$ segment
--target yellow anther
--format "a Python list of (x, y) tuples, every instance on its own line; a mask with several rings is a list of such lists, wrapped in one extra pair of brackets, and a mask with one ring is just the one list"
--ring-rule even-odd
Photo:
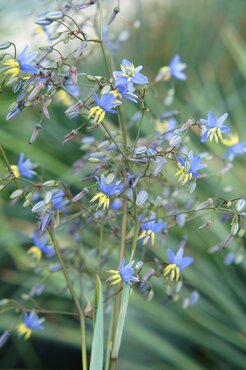
[(160, 80), (167, 81), (171, 79), (170, 68), (169, 66), (165, 66), (160, 69), (159, 73), (156, 78), (159, 82)]
[(157, 121), (155, 126), (155, 130), (161, 133), (162, 134), (166, 132), (168, 128), (168, 122), (166, 121)]
[(27, 254), (32, 256), (38, 260), (36, 261), (40, 261), (42, 257), (42, 251), (36, 246), (32, 246), (34, 247), (29, 248), (27, 252)]
[(187, 173), (185, 171), (185, 167), (181, 165), (178, 162), (178, 165), (180, 169), (176, 172), (175, 176), (180, 176), (179, 179), (179, 180), (184, 186), (187, 182), (187, 181), (191, 179), (192, 178), (192, 174), (191, 172)]
[(19, 178), (20, 177), (20, 173), (17, 165), (12, 165), (10, 166), (12, 171), (14, 175), (14, 177)]
[(101, 107), (97, 106), (92, 108), (91, 108), (89, 112), (88, 119), (93, 118), (93, 122), (99, 125), (103, 120), (105, 116), (105, 112)]
[(211, 143), (214, 137), (216, 143), (218, 143), (220, 138), (221, 142), (223, 140), (221, 132), (221, 129), (216, 127), (213, 128), (211, 128), (208, 132), (208, 136)]
[(26, 340), (30, 338), (32, 333), (32, 330), (29, 328), (23, 323), (22, 323), (17, 326), (17, 330), (19, 335), (24, 335), (24, 339)]
[(56, 96), (60, 102), (61, 101), (64, 105), (69, 106), (71, 103), (71, 99), (68, 94), (64, 91), (63, 90), (59, 90), (56, 94)]
[(175, 278), (176, 282), (179, 280), (180, 275), (180, 271), (179, 267), (175, 264), (170, 264), (164, 268), (163, 275), (165, 276), (170, 275), (170, 279), (172, 282)]
[(239, 138), (238, 135), (234, 134), (235, 135), (229, 135), (231, 136), (227, 139), (222, 139), (222, 143), (227, 146), (231, 146), (237, 144), (239, 142)]
[(104, 194), (104, 193), (101, 192), (97, 194), (89, 201), (92, 202), (93, 202), (97, 200), (98, 199), (99, 199), (98, 208), (102, 206), (103, 206), (103, 209), (105, 209), (109, 207), (109, 197)]
[(151, 239), (151, 245), (153, 246), (155, 242), (155, 233), (151, 230), (143, 230), (139, 237), (138, 236), (138, 240), (144, 238), (143, 245), (144, 245), (149, 241), (147, 240)]
[(19, 74), (20, 70), (19, 62), (14, 59), (8, 59), (2, 64), (10, 68), (3, 72), (8, 75), (12, 78), (16, 77)]
[(121, 275), (120, 275), (119, 271), (115, 270), (108, 270), (107, 272), (112, 274), (114, 275), (110, 277), (106, 280), (111, 283), (110, 284), (110, 285), (114, 285), (122, 281)]

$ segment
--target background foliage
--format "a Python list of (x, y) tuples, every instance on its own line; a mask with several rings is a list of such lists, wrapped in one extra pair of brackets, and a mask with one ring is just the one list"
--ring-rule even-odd
[[(208, 254), (208, 248), (228, 237), (229, 223), (221, 224), (216, 220), (211, 228), (197, 229), (212, 215), (203, 213), (202, 217), (197, 218), (185, 226), (185, 233), (189, 236), (188, 243), (196, 262), (186, 275), (201, 294), (199, 302), (193, 307), (183, 310), (180, 304), (164, 301), (163, 288), (157, 278), (155, 282), (155, 299), (151, 302), (144, 301), (135, 293), (131, 298), (118, 369), (129, 369), (141, 370), (150, 369), (200, 370), (205, 369), (245, 369), (245, 318), (244, 313), (246, 300), (244, 292), (243, 278), (245, 271), (245, 261), (238, 265), (224, 266), (223, 262), (226, 251), (222, 249), (218, 254)], [(218, 114), (228, 111), (231, 125), (245, 142), (246, 89), (245, 0), (175, 0), (170, 2), (138, 1), (130, 12), (141, 21), (141, 27), (137, 29), (133, 27), (125, 9), (118, 16), (123, 27), (130, 25), (131, 33), (129, 39), (118, 53), (115, 60), (117, 64), (126, 56), (144, 67), (145, 74), (153, 80), (159, 67), (168, 62), (175, 53), (179, 53), (188, 65), (188, 80), (184, 83), (176, 83), (177, 96), (173, 107), (183, 113), (182, 121), (192, 117), (205, 117), (209, 109)], [(34, 113), (26, 112), (9, 123), (5, 119), (7, 110), (12, 101), (10, 95), (0, 95), (1, 109), (0, 141), (14, 164), (20, 151), (43, 167), (46, 179), (56, 176), (74, 187), (82, 173), (71, 176), (71, 164), (80, 157), (77, 144), (71, 143), (64, 147), (61, 142), (71, 127), (69, 120), (64, 117), (59, 102), (51, 111), (51, 121), (45, 126), (36, 145), (29, 146), (28, 141), (37, 119)], [(78, 321), (65, 317), (50, 316), (45, 331), (39, 332), (28, 342), (21, 341), (13, 337), (0, 353), (0, 368), (79, 369), (80, 363), (79, 343), (80, 339)], [(1, 299), (8, 296), (17, 297), (26, 292), (33, 286), (35, 279), (25, 252), (25, 245), (30, 247), (30, 234), (32, 230), (32, 220), (28, 211), (20, 207), (10, 207), (6, 191), (0, 198), (0, 257)], [(215, 161), (210, 165), (213, 174), (198, 190), (201, 201), (219, 192), (225, 199), (243, 195), (245, 187), (245, 163), (242, 157), (235, 161), (234, 169), (221, 180), (218, 175), (223, 163)], [(40, 306), (66, 311), (70, 306), (69, 293), (66, 300), (55, 293), (65, 287), (62, 275), (56, 274), (51, 283), (57, 290), (47, 288), (47, 294), (40, 298)], [(16, 319), (15, 315), (6, 313), (0, 316), (0, 331), (4, 330)], [(168, 242), (177, 247), (182, 235), (179, 229), (173, 229)], [(99, 74), (104, 72), (98, 55), (92, 66), (85, 64), (83, 68), (87, 71), (99, 69)], [(150, 117), (146, 116), (142, 133), (148, 133), (152, 130)], [(204, 149), (196, 139), (193, 144), (196, 153)], [(217, 154), (223, 155), (223, 146), (213, 147)], [(6, 39), (7, 30), (1, 29), (1, 39)], [(152, 253), (160, 256), (164, 253), (160, 248)], [(154, 99), (147, 102), (153, 107), (155, 103)], [(134, 112), (129, 109), (129, 119)], [(17, 14), (11, 14), (15, 22)], [(4, 166), (1, 161), (1, 173)], [(5, 7), (2, 16), (7, 12)], [(229, 248), (241, 247), (233, 245)], [(127, 6), (132, 7), (132, 1)]]

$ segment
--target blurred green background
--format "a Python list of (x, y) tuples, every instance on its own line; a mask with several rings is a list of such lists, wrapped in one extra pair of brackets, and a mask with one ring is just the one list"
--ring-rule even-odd
[[(207, 214), (184, 227), (188, 243), (196, 262), (186, 275), (202, 296), (196, 305), (185, 310), (174, 302), (166, 303), (159, 280), (153, 280), (155, 287), (155, 299), (151, 302), (143, 301), (139, 294), (132, 295), (121, 349), (118, 369), (150, 370), (200, 370), (211, 369), (236, 370), (245, 369), (246, 322), (245, 317), (246, 294), (243, 279), (245, 275), (245, 262), (227, 267), (222, 262), (227, 251), (222, 250), (217, 254), (208, 254), (208, 248), (226, 239), (230, 227), (229, 223), (223, 224), (217, 220), (212, 228), (198, 230), (198, 226), (209, 219), (212, 214)], [(241, 141), (246, 141), (245, 127), (246, 105), (246, 46), (245, 42), (246, 34), (245, 0), (175, 0), (171, 1), (148, 1), (124, 2), (118, 21), (125, 28), (136, 18), (141, 22), (140, 28), (132, 28), (129, 39), (115, 57), (117, 65), (124, 56), (144, 66), (144, 73), (153, 80), (159, 68), (170, 61), (177, 52), (187, 64), (188, 79), (185, 83), (177, 82), (175, 102), (168, 109), (177, 109), (184, 113), (183, 119), (206, 117), (209, 109), (220, 115), (225, 112), (229, 113), (231, 127), (239, 134)], [(31, 146), (27, 143), (37, 120), (35, 113), (26, 112), (9, 123), (5, 120), (6, 112), (15, 97), (5, 93), (0, 95), (1, 109), (0, 141), (12, 163), (16, 162), (18, 154), (22, 151), (44, 167), (45, 179), (59, 177), (78, 190), (78, 181), (80, 174), (71, 177), (70, 166), (81, 156), (75, 143), (62, 146), (61, 141), (71, 128), (71, 122), (63, 116), (63, 109), (57, 104), (50, 109), (51, 121), (46, 124), (37, 142)], [(67, 317), (50, 315), (45, 330), (34, 335), (31, 341), (24, 342), (13, 335), (8, 343), (0, 352), (0, 369), (43, 369), (76, 370), (80, 368), (80, 338), (78, 321)], [(6, 201), (9, 194), (6, 190), (0, 199), (0, 259), (1, 299), (7, 297), (18, 297), (29, 290), (37, 279), (30, 268), (23, 246), (28, 245), (33, 220), (28, 210), (24, 210), (19, 206), (9, 206)], [(215, 194), (219, 187), (219, 193), (227, 199), (245, 195), (245, 161), (243, 157), (236, 160), (233, 170), (225, 176), (220, 183), (214, 175), (198, 188), (197, 192), (202, 202)], [(24, 23), (28, 8), (42, 7), (42, 2), (11, 1), (1, 6), (1, 40), (15, 36), (19, 25)], [(50, 309), (69, 310), (71, 306), (68, 292), (63, 299), (56, 292), (65, 285), (59, 272), (40, 299), (40, 305)], [(5, 313), (0, 316), (0, 332), (15, 323), (16, 315)], [(175, 247), (179, 244), (182, 233), (177, 229), (173, 229), (170, 239)], [(213, 161), (209, 166), (215, 175), (222, 167), (222, 162)], [(207, 145), (206, 150), (214, 149), (216, 154), (223, 155), (225, 147)], [(194, 135), (193, 147), (197, 152), (205, 150)], [(147, 116), (142, 132), (149, 133), (151, 128)], [(240, 246), (236, 241), (230, 248), (243, 251), (243, 240)], [(150, 98), (148, 104), (155, 109), (155, 100)], [(166, 108), (158, 106), (159, 114), (164, 113)], [(101, 64), (100, 60), (95, 60), (93, 68)], [(159, 93), (164, 86), (159, 84)]]

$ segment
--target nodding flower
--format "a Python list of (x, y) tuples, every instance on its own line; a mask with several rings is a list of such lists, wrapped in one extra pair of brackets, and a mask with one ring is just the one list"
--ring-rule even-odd
[(28, 249), (27, 254), (30, 255), (34, 256), (38, 261), (41, 260), (43, 252), (47, 257), (52, 257), (55, 253), (54, 247), (52, 245), (48, 245), (48, 237), (46, 233), (41, 233), (37, 231), (33, 233), (33, 241), (34, 245)]
[(110, 93), (104, 95), (99, 99), (96, 93), (93, 94), (96, 105), (96, 106), (91, 108), (89, 112), (88, 119), (92, 118), (93, 122), (98, 125), (103, 121), (106, 112), (110, 113), (117, 114), (117, 112), (114, 108), (119, 105), (121, 104), (121, 102), (117, 100), (115, 100), (115, 98), (114, 94)]
[(103, 210), (109, 207), (110, 202), (109, 197), (113, 195), (117, 195), (121, 193), (123, 190), (123, 185), (120, 181), (116, 183), (106, 183), (106, 180), (103, 174), (101, 176), (101, 182), (97, 176), (96, 179), (99, 185), (100, 192), (95, 195), (91, 200), (90, 202), (93, 202), (99, 199), (98, 208), (102, 206), (103, 206)]
[(156, 77), (155, 81), (157, 82), (162, 80), (164, 81), (168, 81), (172, 78), (175, 78), (181, 80), (185, 80), (187, 77), (185, 73), (183, 71), (186, 67), (187, 65), (181, 61), (181, 59), (179, 55), (175, 55), (173, 59), (171, 61), (168, 66), (163, 66), (165, 67), (160, 68), (159, 72)]
[(119, 283), (122, 281), (126, 283), (131, 286), (132, 284), (132, 282), (137, 282), (140, 280), (136, 277), (132, 275), (134, 275), (134, 270), (132, 267), (134, 263), (134, 261), (132, 261), (126, 265), (125, 264), (125, 260), (123, 257), (119, 270), (112, 270), (106, 271), (111, 274), (113, 275), (109, 278), (106, 280), (112, 285)]
[(179, 249), (176, 255), (175, 254), (173, 250), (169, 248), (167, 251), (168, 261), (169, 259), (169, 264), (164, 268), (163, 275), (165, 276), (170, 275), (170, 279), (171, 281), (176, 280), (176, 282), (179, 280), (180, 276), (180, 272), (193, 263), (193, 258), (191, 257), (183, 257), (184, 249), (182, 248)]
[(134, 89), (134, 84), (145, 85), (149, 82), (147, 77), (143, 75), (140, 71), (143, 67), (142, 66), (134, 67), (134, 64), (128, 60), (127, 59), (123, 59), (121, 65), (120, 64), (121, 70), (122, 71), (117, 71), (113, 72), (113, 75), (115, 79), (115, 84), (117, 87), (121, 85), (125, 85), (127, 88), (129, 93), (133, 93)]
[(167, 225), (167, 223), (165, 222), (155, 222), (154, 220), (150, 220), (150, 221), (143, 223), (140, 227), (141, 231), (142, 230), (138, 238), (139, 239), (143, 239), (143, 245), (145, 245), (150, 239), (151, 241), (151, 245), (153, 246), (155, 242), (155, 234), (161, 232)]
[(17, 178), (21, 176), (32, 179), (31, 178), (36, 175), (36, 172), (32, 170), (37, 167), (36, 166), (36, 165), (32, 163), (30, 159), (28, 157), (25, 161), (24, 158), (24, 154), (22, 153), (20, 153), (19, 158), (18, 165), (12, 165), (10, 166), (12, 170), (15, 177)]
[(227, 139), (223, 139), (222, 142), (225, 145), (229, 147), (227, 151), (225, 152), (224, 157), (228, 159), (229, 161), (233, 161), (236, 155), (242, 155), (246, 153), (246, 142), (239, 142), (239, 138), (238, 135), (232, 135)]
[(200, 156), (193, 156), (193, 152), (191, 150), (188, 155), (188, 160), (184, 160), (181, 156), (177, 158), (178, 164), (178, 170), (175, 175), (175, 176), (179, 176), (179, 182), (181, 182), (183, 186), (184, 185), (193, 177), (197, 177), (200, 175), (197, 171), (205, 167), (206, 167), (206, 165), (201, 163), (201, 159)]
[(45, 328), (41, 325), (45, 322), (45, 319), (43, 318), (39, 318), (37, 314), (33, 311), (31, 311), (30, 314), (26, 313), (24, 313), (24, 323), (19, 324), (17, 327), (18, 334), (21, 336), (24, 336), (25, 341), (26, 340), (30, 338), (33, 330), (42, 330)]
[(200, 119), (200, 120), (205, 127), (205, 128), (202, 135), (201, 142), (205, 142), (209, 140), (210, 142), (214, 139), (216, 143), (218, 143), (220, 138), (221, 142), (223, 140), (222, 135), (224, 133), (230, 132), (230, 128), (228, 126), (224, 125), (224, 121), (227, 119), (228, 115), (227, 113), (223, 114), (219, 119), (217, 119), (213, 112), (208, 112), (208, 116), (206, 121), (206, 119)]
[(134, 89), (130, 92), (128, 91), (127, 86), (123, 85), (119, 85), (116, 90), (114, 90), (110, 91), (111, 94), (115, 94), (114, 95), (117, 100), (117, 101), (121, 102), (122, 98), (124, 98), (131, 101), (135, 103), (138, 103), (138, 96), (135, 94), (134, 93), (135, 89)]
[(39, 70), (34, 66), (30, 63), (33, 61), (37, 54), (37, 52), (26, 53), (28, 46), (26, 46), (22, 51), (17, 59), (12, 59), (14, 58), (8, 59), (2, 63), (4, 64), (2, 65), (6, 66), (5, 70), (6, 69), (4, 73), (8, 75), (12, 78), (16, 77), (19, 73), (21, 71), (31, 74), (39, 74)]

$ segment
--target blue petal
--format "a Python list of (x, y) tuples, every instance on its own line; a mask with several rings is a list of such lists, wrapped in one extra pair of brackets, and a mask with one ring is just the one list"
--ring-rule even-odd
[(208, 114), (208, 120), (207, 120), (209, 128), (210, 127), (216, 127), (218, 126), (218, 122), (216, 117), (213, 112), (209, 111)]
[(167, 250), (167, 254), (169, 262), (172, 264), (174, 263), (175, 259), (175, 254), (172, 249), (168, 248)]
[(222, 115), (218, 120), (218, 127), (221, 127), (226, 119), (227, 119), (228, 115), (228, 113), (226, 113)]
[(181, 271), (185, 268), (192, 264), (193, 260), (195, 260), (191, 257), (186, 257), (182, 258), (182, 259), (179, 264), (179, 267)]

